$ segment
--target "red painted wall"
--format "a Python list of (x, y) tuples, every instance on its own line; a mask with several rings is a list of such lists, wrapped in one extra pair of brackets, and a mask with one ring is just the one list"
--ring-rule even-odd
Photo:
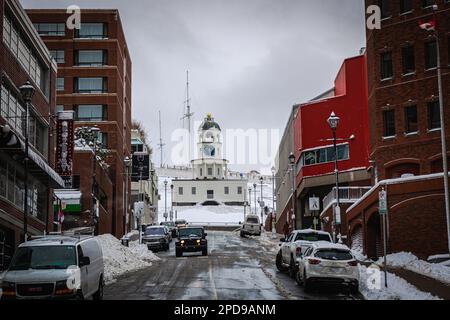
[[(320, 141), (324, 139), (332, 139), (332, 133), (327, 120), (333, 110), (341, 120), (337, 132), (337, 138), (348, 138), (353, 134), (356, 139), (349, 141), (350, 155), (349, 160), (339, 161), (339, 170), (347, 170), (369, 166), (369, 141), (367, 79), (366, 56), (358, 56), (345, 60), (335, 80), (335, 97), (301, 105), (294, 123), (296, 152), (297, 161), (304, 150), (324, 146), (332, 145), (332, 141)], [(297, 176), (297, 184), (305, 177), (328, 174), (334, 172), (334, 162), (309, 166), (304, 166)]]

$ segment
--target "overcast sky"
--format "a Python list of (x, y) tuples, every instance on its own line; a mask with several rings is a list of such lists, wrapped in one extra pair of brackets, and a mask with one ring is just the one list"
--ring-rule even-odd
[[(308, 100), (332, 87), (334, 78), (344, 58), (356, 55), (365, 44), (364, 15), (363, 1), (355, 0), (125, 0), (20, 0), (24, 8), (64, 8), (74, 3), (83, 8), (117, 8), (120, 12), (133, 64), (133, 117), (142, 121), (150, 134), (152, 147), (156, 150), (159, 137), (158, 126), (158, 110), (162, 111), (163, 139), (168, 145), (165, 154), (165, 161), (170, 162), (171, 134), (175, 129), (183, 126), (182, 118), (185, 96), (186, 69), (190, 70), (192, 106), (195, 122), (200, 120), (210, 111), (223, 128), (244, 129), (259, 128), (283, 130), (292, 105)], [(153, 156), (157, 165), (160, 161), (159, 156)]]

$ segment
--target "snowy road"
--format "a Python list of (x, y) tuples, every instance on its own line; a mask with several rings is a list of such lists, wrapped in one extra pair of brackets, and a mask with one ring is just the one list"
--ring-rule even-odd
[(277, 271), (274, 263), (277, 246), (274, 242), (250, 238), (241, 239), (237, 233), (229, 232), (218, 232), (208, 231), (209, 256), (203, 257), (196, 254), (187, 254), (180, 258), (175, 258), (173, 242), (169, 252), (163, 252), (156, 254), (162, 259), (150, 267), (119, 278), (116, 282), (105, 288), (105, 299), (126, 300), (167, 299), (172, 300), (195, 299), (211, 300), (220, 299), (228, 300), (283, 299), (360, 299), (342, 291), (333, 291), (329, 290), (306, 294), (288, 275)]

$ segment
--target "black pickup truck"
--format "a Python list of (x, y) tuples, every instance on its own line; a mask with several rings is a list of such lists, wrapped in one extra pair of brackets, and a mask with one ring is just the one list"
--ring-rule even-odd
[(184, 252), (202, 252), (203, 257), (208, 255), (207, 240), (206, 238), (207, 234), (202, 227), (188, 227), (186, 228), (180, 228), (178, 231), (178, 237), (175, 244), (176, 257), (181, 257)]

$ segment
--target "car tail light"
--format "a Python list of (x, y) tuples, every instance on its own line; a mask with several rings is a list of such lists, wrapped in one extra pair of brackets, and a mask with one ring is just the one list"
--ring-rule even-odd
[(313, 265), (317, 265), (321, 263), (321, 261), (317, 259), (308, 259), (309, 263), (309, 264)]
[(355, 260), (348, 262), (348, 266), (349, 265), (353, 267), (356, 267), (358, 264), (356, 260)]
[(302, 251), (301, 247), (297, 247), (296, 250), (296, 255), (299, 256), (301, 255)]

